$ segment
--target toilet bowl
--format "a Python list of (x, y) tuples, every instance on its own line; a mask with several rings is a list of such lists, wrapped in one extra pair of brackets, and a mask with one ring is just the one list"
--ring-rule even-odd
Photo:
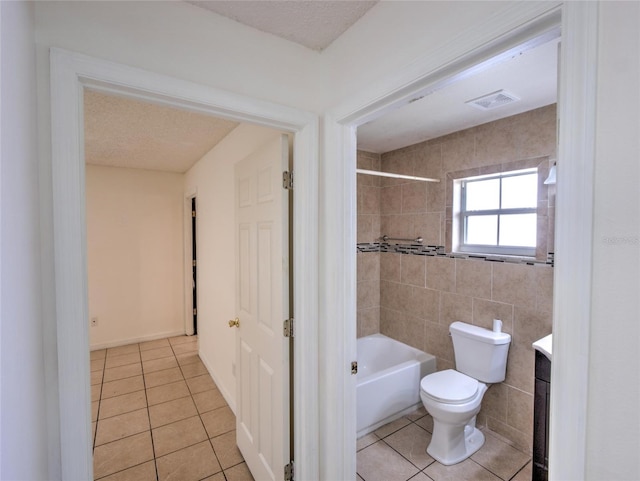
[(450, 465), (458, 463), (469, 457), (479, 449), (484, 443), (484, 434), (475, 427), (476, 414), (480, 411), (482, 398), (487, 389), (487, 385), (454, 370), (437, 372), (422, 379), (420, 393), (423, 404), (434, 420), (432, 439), (427, 449), (428, 454), (443, 465)]
[(424, 377), (420, 384), (420, 396), (425, 408), (433, 418), (434, 424), (431, 441), (427, 449), (428, 454), (443, 465), (451, 465), (461, 462), (481, 448), (484, 443), (484, 434), (476, 428), (476, 416), (480, 410), (483, 397), (490, 383), (502, 382), (505, 378), (507, 357), (511, 336), (498, 330), (493, 331), (460, 322), (453, 322), (450, 327), (456, 362), (456, 370), (450, 369), (434, 373)]

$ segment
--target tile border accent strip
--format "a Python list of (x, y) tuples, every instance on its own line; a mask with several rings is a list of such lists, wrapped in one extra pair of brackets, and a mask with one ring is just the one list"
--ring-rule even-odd
[(514, 257), (490, 255), (459, 253), (447, 253), (444, 246), (425, 245), (415, 244), (392, 244), (381, 242), (375, 242), (373, 243), (357, 243), (357, 252), (365, 253), (370, 252), (375, 252), (382, 253), (386, 252), (413, 255), (441, 257), (456, 259), (471, 259), (484, 260), (490, 262), (495, 262), (519, 264), (530, 265), (543, 265), (554, 266), (554, 252), (547, 253), (547, 261), (542, 261), (530, 258)]

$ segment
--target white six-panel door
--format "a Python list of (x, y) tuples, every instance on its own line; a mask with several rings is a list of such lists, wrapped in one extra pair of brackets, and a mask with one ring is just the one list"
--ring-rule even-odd
[(238, 326), (236, 335), (237, 417), (236, 425), (238, 446), (256, 480), (283, 480), (284, 467), (289, 461), (289, 339), (283, 336), (283, 321), (288, 317), (289, 299), (288, 193), (282, 187), (282, 171), (288, 169), (288, 140), (286, 135), (282, 135), (238, 163), (235, 169), (236, 195), (236, 253), (237, 279), (236, 298)]

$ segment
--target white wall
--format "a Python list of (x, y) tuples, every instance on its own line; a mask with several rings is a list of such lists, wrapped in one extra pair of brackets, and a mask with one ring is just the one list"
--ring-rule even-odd
[(320, 97), (307, 95), (311, 86), (319, 87), (318, 68), (315, 62), (319, 54), (296, 44), (245, 26), (182, 1), (154, 1), (132, 2), (93, 1), (89, 2), (36, 2), (37, 41), (40, 46), (55, 46), (113, 61), (259, 98), (312, 110), (320, 107)]
[(640, 480), (640, 356), (638, 346), (640, 339), (640, 91), (640, 2), (602, 2), (600, 6), (596, 156), (594, 220), (593, 243), (594, 247), (591, 310), (591, 336), (587, 431), (587, 472), (589, 480)]
[[(416, 59), (428, 54), (436, 59), (450, 48), (453, 39), (465, 37), (469, 31), (477, 28), (485, 22), (490, 21), (503, 10), (520, 2), (488, 1), (459, 1), (453, 2), (445, 1), (382, 1), (366, 13), (364, 17), (327, 48), (321, 55), (320, 62), (324, 76), (329, 74), (325, 82), (326, 94), (325, 107), (332, 107), (350, 97), (357, 97), (364, 83), (369, 89), (383, 84), (381, 78), (388, 78), (406, 67), (411, 68)], [(549, 2), (550, 9), (557, 2)], [(463, 49), (459, 54), (467, 53)]]
[(183, 276), (183, 174), (144, 170), (86, 165), (86, 205), (89, 317), (98, 319), (97, 325), (90, 328), (90, 347), (94, 349), (184, 334), (185, 330)]
[(234, 164), (244, 158), (277, 135), (277, 131), (247, 124), (241, 124), (185, 174), (184, 193), (197, 192), (198, 320), (198, 335), (200, 347), (200, 355), (230, 406), (235, 411), (236, 392), (234, 367), (235, 361), (235, 330), (228, 327), (228, 320), (236, 318), (235, 290), (236, 286), (234, 201), (235, 197), (234, 176)]
[(1, 311), (0, 378), (2, 382), (0, 418), (0, 478), (10, 480), (43, 480), (48, 478), (47, 470), (46, 401), (42, 326), (41, 322), (39, 201), (36, 138), (36, 99), (34, 95), (36, 80), (34, 37), (34, 5), (26, 2), (0, 2), (0, 25), (1, 145)]

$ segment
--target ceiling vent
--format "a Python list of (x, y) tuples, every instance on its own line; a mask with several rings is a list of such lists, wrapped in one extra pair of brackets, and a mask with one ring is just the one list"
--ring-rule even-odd
[(503, 106), (520, 100), (518, 97), (507, 91), (504, 90), (500, 90), (493, 93), (482, 96), (465, 102), (465, 103), (481, 110), (489, 110)]

